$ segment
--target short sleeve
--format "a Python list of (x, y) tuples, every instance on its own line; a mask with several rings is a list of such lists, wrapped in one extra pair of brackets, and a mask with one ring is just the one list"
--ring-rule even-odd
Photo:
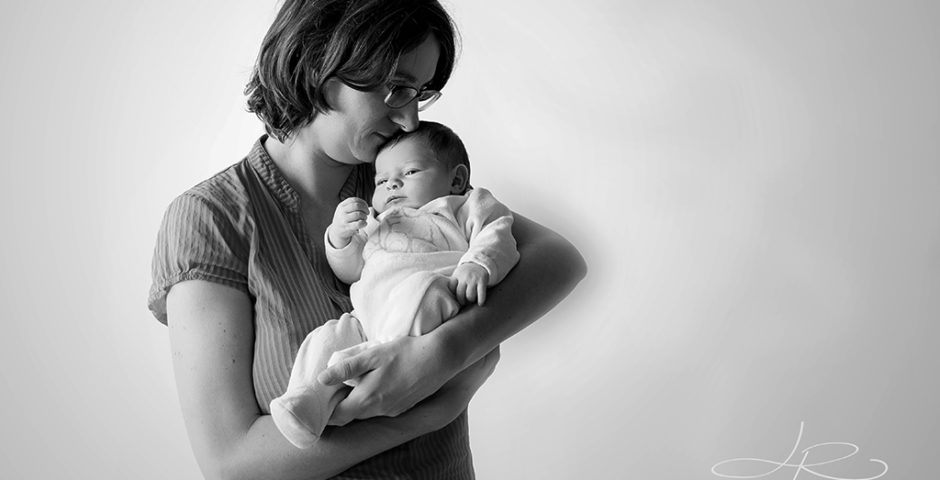
[(148, 299), (148, 308), (161, 323), (167, 324), (166, 298), (171, 287), (180, 282), (190, 280), (204, 280), (233, 287), (248, 293), (248, 250), (244, 221), (225, 212), (196, 194), (184, 193), (172, 202), (165, 213), (157, 238), (152, 263), (152, 282)]

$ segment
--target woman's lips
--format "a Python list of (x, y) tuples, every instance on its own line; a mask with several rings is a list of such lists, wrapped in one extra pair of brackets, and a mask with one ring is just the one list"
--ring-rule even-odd
[(385, 134), (380, 132), (375, 132), (374, 135), (376, 135), (379, 139), (379, 143), (381, 144), (385, 144), (391, 137), (395, 135), (394, 133)]
[(373, 134), (376, 140), (375, 141), (377, 147), (381, 147), (383, 145), (388, 142), (388, 137), (385, 136), (377, 132), (373, 133)]

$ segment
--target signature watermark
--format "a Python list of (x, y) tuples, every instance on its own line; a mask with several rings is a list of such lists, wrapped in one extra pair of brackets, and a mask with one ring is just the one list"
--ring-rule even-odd
[[(763, 478), (785, 468), (797, 469), (792, 480), (797, 480), (801, 473), (805, 472), (818, 478), (833, 480), (873, 480), (884, 476), (888, 470), (888, 466), (884, 461), (877, 459), (868, 459), (873, 463), (878, 465), (882, 468), (881, 472), (874, 476), (859, 478), (838, 477), (821, 473), (815, 470), (818, 466), (833, 464), (854, 456), (860, 450), (857, 445), (845, 442), (829, 442), (814, 444), (799, 451), (803, 457), (797, 462), (792, 462), (797, 453), (801, 441), (805, 423), (801, 421), (799, 433), (793, 448), (785, 460), (781, 462), (756, 458), (735, 458), (719, 462), (712, 466), (711, 470), (714, 475), (725, 478), (744, 479)], [(808, 461), (812, 453), (816, 450), (828, 446), (846, 446), (851, 448), (851, 453), (839, 457), (821, 461), (814, 459), (812, 463)], [(759, 473), (747, 475), (722, 473), (723, 466), (742, 465), (758, 465), (762, 468), (769, 468), (769, 470)]]

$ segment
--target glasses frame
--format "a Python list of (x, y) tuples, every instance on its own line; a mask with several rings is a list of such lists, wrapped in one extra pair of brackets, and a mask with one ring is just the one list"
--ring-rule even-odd
[[(397, 84), (387, 84), (388, 93), (384, 98), (384, 103), (389, 107), (395, 109), (400, 109), (410, 104), (416, 100), (421, 102), (420, 97), (429, 94), (431, 95), (423, 101), (425, 103), (418, 105), (418, 111), (423, 111), (427, 109), (441, 97), (442, 93), (439, 91), (427, 88), (419, 89), (410, 86)], [(410, 92), (408, 101), (398, 104), (392, 103), (392, 98), (397, 92), (405, 90)]]

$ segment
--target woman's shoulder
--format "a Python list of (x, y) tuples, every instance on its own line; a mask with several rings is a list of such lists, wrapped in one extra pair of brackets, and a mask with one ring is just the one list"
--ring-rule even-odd
[(172, 286), (184, 280), (207, 280), (234, 287), (247, 292), (247, 268), (254, 222), (251, 218), (239, 176), (240, 164), (235, 164), (185, 191), (172, 200), (166, 210), (157, 235), (152, 262), (152, 284), (148, 300), (149, 307), (158, 320), (166, 324), (166, 296)]
[(260, 188), (266, 185), (269, 190), (279, 190), (285, 188), (281, 184), (286, 182), (280, 181), (277, 170), (268, 156), (263, 146), (266, 136), (261, 136), (253, 145), (246, 155), (239, 161), (229, 166), (197, 184), (180, 194), (178, 198), (198, 199), (206, 204), (219, 209), (243, 209), (250, 205), (252, 196), (258, 196)]
[(177, 232), (185, 237), (214, 234), (226, 237), (230, 242), (235, 239), (248, 237), (253, 229), (254, 219), (251, 188), (250, 167), (245, 159), (206, 179), (181, 193), (170, 202), (166, 209), (160, 231)]
[(191, 198), (198, 199), (208, 205), (222, 209), (243, 206), (247, 203), (249, 195), (247, 183), (250, 172), (250, 168), (247, 157), (193, 186), (179, 195), (176, 200)]

